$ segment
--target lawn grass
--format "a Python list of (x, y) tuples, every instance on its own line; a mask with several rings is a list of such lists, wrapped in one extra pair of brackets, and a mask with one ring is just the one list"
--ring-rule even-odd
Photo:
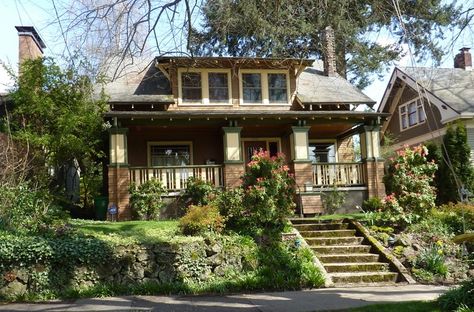
[(178, 221), (174, 220), (164, 221), (130, 221), (116, 222), (100, 221), (78, 220), (71, 220), (71, 223), (77, 231), (84, 234), (93, 236), (102, 240), (120, 243), (128, 242), (129, 243), (149, 243), (174, 242), (191, 241), (203, 238), (186, 236), (182, 235), (178, 230)]
[(370, 305), (358, 308), (347, 310), (336, 310), (339, 312), (371, 312), (375, 311), (380, 312), (401, 312), (399, 311), (408, 312), (441, 312), (437, 302), (433, 301), (425, 302), (427, 301), (410, 301), (412, 302), (391, 303)]

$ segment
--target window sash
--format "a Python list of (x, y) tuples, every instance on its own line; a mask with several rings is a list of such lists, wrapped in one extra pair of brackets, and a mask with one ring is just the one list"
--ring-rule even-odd
[(260, 73), (243, 73), (242, 76), (243, 99), (244, 102), (262, 102), (262, 88), (261, 84), (262, 78)]
[(200, 72), (190, 72), (181, 74), (182, 92), (182, 102), (191, 102), (202, 101), (202, 78)]
[(401, 106), (400, 106), (399, 110), (401, 129), (404, 130), (420, 124), (426, 121), (426, 116), (424, 110), (423, 103), (422, 99), (419, 98), (415, 100)]
[(212, 102), (228, 102), (229, 100), (228, 73), (219, 73), (209, 72), (208, 75), (208, 79), (209, 101)]
[(287, 96), (287, 91), (286, 74), (280, 73), (269, 73), (268, 75), (268, 79), (269, 101), (272, 102), (286, 102), (288, 101)]

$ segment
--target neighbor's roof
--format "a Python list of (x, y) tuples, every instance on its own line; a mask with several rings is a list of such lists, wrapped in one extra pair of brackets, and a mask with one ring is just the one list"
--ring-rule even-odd
[(297, 81), (297, 95), (303, 104), (335, 103), (368, 104), (375, 104), (376, 102), (370, 98), (344, 78), (338, 76), (332, 77), (325, 76), (322, 69), (321, 62), (315, 62), (312, 67), (306, 68), (300, 75)]
[(471, 71), (458, 68), (435, 68), (405, 67), (399, 69), (415, 80), (435, 96), (455, 110), (460, 113), (474, 113), (474, 71)]

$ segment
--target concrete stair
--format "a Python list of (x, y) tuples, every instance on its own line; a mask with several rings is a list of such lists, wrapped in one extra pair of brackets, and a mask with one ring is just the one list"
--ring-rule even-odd
[(390, 271), (389, 263), (381, 262), (381, 256), (375, 252), (370, 244), (365, 241), (363, 236), (359, 236), (356, 230), (349, 228), (349, 224), (341, 221), (337, 222), (318, 222), (314, 220), (300, 219), (291, 219), (293, 225), (299, 232), (313, 251), (336, 286), (367, 285), (383, 285), (396, 283), (398, 279), (398, 273)]

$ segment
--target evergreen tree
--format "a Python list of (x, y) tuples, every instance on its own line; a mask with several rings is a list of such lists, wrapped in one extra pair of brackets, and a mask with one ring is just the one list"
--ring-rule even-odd
[[(194, 53), (201, 55), (216, 55), (271, 57), (320, 57), (322, 53), (322, 43), (321, 32), (328, 26), (332, 26), (335, 32), (338, 73), (345, 77), (349, 76), (354, 83), (363, 88), (370, 83), (369, 75), (373, 73), (381, 74), (386, 65), (400, 57), (403, 44), (410, 43), (419, 59), (430, 57), (439, 62), (444, 52), (435, 39), (442, 39), (447, 28), (462, 22), (460, 16), (461, 8), (453, 4), (447, 4), (440, 0), (428, 1), (416, 1), (402, 0), (398, 1), (396, 10), (392, 1), (366, 0), (361, 1), (347, 0), (281, 0), (275, 1), (229, 0), (209, 1), (203, 6), (204, 22), (202, 31), (195, 30), (192, 34)], [(385, 31), (394, 36), (394, 43), (387, 45), (379, 43), (375, 34), (380, 31)], [(400, 26), (400, 19), (405, 24)]]

